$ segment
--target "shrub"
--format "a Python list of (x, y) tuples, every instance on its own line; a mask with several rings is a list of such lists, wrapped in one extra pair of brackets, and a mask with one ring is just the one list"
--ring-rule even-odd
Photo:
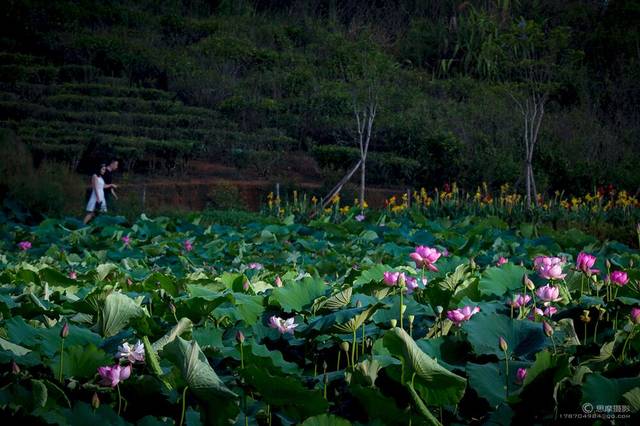
[(208, 208), (219, 209), (219, 210), (242, 209), (246, 208), (244, 200), (240, 197), (240, 193), (237, 187), (230, 183), (226, 182), (220, 182), (211, 186), (211, 187), (207, 194), (207, 204)]

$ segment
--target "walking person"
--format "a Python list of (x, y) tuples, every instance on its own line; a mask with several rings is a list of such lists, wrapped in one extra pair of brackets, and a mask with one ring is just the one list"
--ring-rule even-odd
[(98, 213), (107, 211), (107, 206), (104, 194), (106, 189), (108, 188), (104, 181), (103, 177), (106, 170), (106, 164), (101, 164), (98, 170), (91, 178), (91, 194), (88, 202), (86, 208), (87, 213), (84, 219), (84, 223), (88, 224)]
[(111, 210), (113, 213), (115, 210), (115, 204), (117, 204), (113, 201), (119, 199), (115, 191), (117, 185), (113, 184), (113, 173), (118, 169), (119, 163), (118, 159), (112, 158), (107, 165), (103, 178), (105, 185), (105, 189), (109, 189), (105, 191), (105, 199)]

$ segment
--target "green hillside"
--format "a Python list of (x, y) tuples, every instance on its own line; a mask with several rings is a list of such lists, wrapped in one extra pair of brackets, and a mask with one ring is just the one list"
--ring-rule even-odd
[(539, 190), (564, 189), (580, 192), (611, 183), (634, 190), (640, 186), (640, 176), (634, 171), (639, 157), (640, 113), (639, 60), (636, 54), (640, 8), (638, 1), (574, 2), (535, 1), (533, 6), (507, 1), (378, 2), (292, 1), (81, 1), (9, 0), (0, 7), (0, 126), (12, 129), (31, 148), (36, 160), (62, 161), (83, 172), (99, 158), (114, 155), (122, 158), (126, 169), (140, 173), (184, 174), (193, 159), (221, 162), (243, 169), (250, 165), (266, 177), (282, 172), (287, 152), (302, 152), (314, 158), (328, 181), (333, 181), (357, 159), (353, 102), (362, 88), (374, 87), (380, 110), (375, 122), (368, 179), (371, 184), (433, 186), (454, 181), (470, 188), (486, 180), (491, 186), (517, 182), (522, 173), (522, 120), (506, 90), (519, 82), (512, 72), (509, 47), (524, 28), (540, 32), (543, 41), (554, 38), (573, 59), (559, 64), (533, 162)]

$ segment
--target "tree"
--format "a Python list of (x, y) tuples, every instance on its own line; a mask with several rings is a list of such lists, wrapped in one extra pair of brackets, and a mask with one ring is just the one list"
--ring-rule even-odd
[(525, 180), (527, 206), (531, 206), (533, 192), (533, 203), (538, 206), (537, 191), (533, 169), (533, 160), (535, 148), (539, 140), (540, 130), (545, 114), (545, 108), (552, 92), (558, 88), (564, 74), (571, 70), (572, 66), (581, 55), (576, 51), (569, 49), (569, 30), (560, 26), (546, 32), (539, 23), (522, 19), (518, 23), (513, 24), (511, 30), (505, 34), (503, 41), (506, 76), (509, 81), (504, 87), (516, 106), (523, 120), (523, 129), (522, 138), (524, 150), (523, 172)]

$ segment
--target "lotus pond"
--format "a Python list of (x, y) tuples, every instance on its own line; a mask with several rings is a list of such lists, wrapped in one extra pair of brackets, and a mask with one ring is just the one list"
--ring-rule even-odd
[(301, 224), (289, 217), (239, 226), (203, 225), (198, 216), (184, 219), (142, 217), (132, 224), (119, 217), (100, 217), (88, 228), (73, 220), (47, 220), (32, 228), (4, 220), (0, 228), (0, 401), (3, 417), (32, 424), (193, 425), (203, 424), (270, 425), (543, 424), (570, 418), (619, 424), (634, 423), (640, 404), (640, 252), (618, 242), (602, 242), (575, 230), (539, 234), (533, 225), (512, 229), (499, 219), (469, 217), (453, 221), (411, 217), (344, 218), (338, 224), (325, 218)]

